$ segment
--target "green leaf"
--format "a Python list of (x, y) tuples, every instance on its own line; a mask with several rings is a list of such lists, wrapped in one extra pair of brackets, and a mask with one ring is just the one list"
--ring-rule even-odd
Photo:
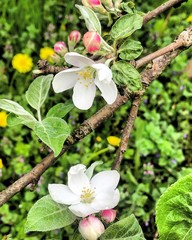
[(127, 86), (130, 91), (137, 91), (142, 89), (141, 78), (141, 77), (138, 71), (131, 65), (124, 61), (118, 61), (112, 66), (113, 80), (119, 85), (123, 85)]
[(135, 59), (140, 56), (143, 50), (141, 43), (139, 41), (131, 40), (133, 39), (128, 39), (123, 42), (123, 43), (120, 47), (118, 51), (118, 53), (120, 53), (119, 57), (124, 60), (131, 60)]
[(45, 76), (40, 76), (35, 79), (31, 84), (28, 89), (26, 93), (26, 98), (31, 107), (32, 107), (37, 110), (39, 110), (42, 105), (46, 99), (47, 97), (48, 92), (50, 88), (51, 82), (53, 78), (53, 76), (54, 75), (50, 74)]
[[(32, 128), (34, 127), (34, 125), (37, 121), (33, 116), (20, 105), (17, 103), (13, 101), (5, 99), (0, 99), (0, 108), (6, 111), (13, 113), (8, 118), (8, 126), (9, 124), (13, 126), (20, 124), (24, 124), (29, 127)], [(18, 115), (16, 116), (20, 116), (16, 118), (13, 114)]]
[(111, 32), (112, 39), (113, 38), (117, 40), (128, 37), (134, 32), (142, 27), (143, 19), (141, 15), (136, 13), (132, 14), (128, 14), (123, 16), (116, 21), (112, 27)]
[(192, 240), (192, 174), (190, 174), (180, 179), (175, 183), (170, 186), (160, 198), (157, 204), (156, 211), (156, 219), (158, 230), (160, 237), (160, 239), (165, 240), (172, 240), (170, 239), (179, 240)]
[(77, 5), (75, 5), (79, 10), (80, 11), (82, 16), (85, 21), (86, 26), (89, 31), (93, 31), (98, 32), (101, 36), (101, 25), (99, 20), (96, 14), (89, 8), (85, 6)]
[(109, 226), (104, 233), (104, 234), (101, 235), (100, 239), (103, 240), (113, 240), (111, 239), (118, 240), (145, 240), (142, 230), (137, 220), (133, 214)]
[(13, 127), (18, 125), (23, 124), (32, 129), (34, 129), (34, 127), (37, 121), (32, 119), (31, 118), (31, 117), (27, 115), (19, 116), (15, 115), (14, 113), (10, 113), (7, 118), (7, 120), (8, 126), (9, 126)]
[(55, 117), (62, 118), (74, 108), (74, 103), (73, 105), (72, 101), (68, 101), (65, 103), (59, 103), (51, 108), (48, 112), (46, 116), (49, 117)]
[(26, 232), (33, 231), (43, 231), (41, 232), (49, 231), (57, 229), (62, 228), (71, 224), (75, 221), (76, 217), (69, 211), (67, 206), (59, 204), (53, 201), (49, 195), (43, 197), (34, 204), (30, 210), (27, 217), (27, 220), (25, 228)]
[(35, 126), (34, 131), (39, 138), (54, 151), (54, 153), (55, 157), (59, 155), (60, 151), (62, 150), (63, 144), (66, 139), (70, 134), (70, 129), (67, 123), (62, 119), (55, 117), (47, 117), (49, 118), (45, 118), (42, 122), (37, 122)]

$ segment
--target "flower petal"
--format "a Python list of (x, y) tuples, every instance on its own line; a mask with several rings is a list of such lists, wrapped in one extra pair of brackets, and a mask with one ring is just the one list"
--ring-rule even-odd
[(76, 68), (69, 68), (71, 69), (64, 70), (55, 75), (55, 76), (52, 83), (53, 89), (56, 93), (58, 93), (69, 89), (73, 87), (77, 81), (78, 76), (77, 73), (82, 69)]
[(68, 172), (69, 175), (74, 174), (76, 174), (82, 171), (83, 172), (87, 171), (86, 170), (86, 166), (82, 164), (78, 164), (76, 165), (71, 167), (69, 171)]
[(93, 102), (96, 92), (96, 88), (95, 84), (90, 82), (86, 85), (84, 84), (80, 81), (79, 81), (75, 84), (74, 88), (73, 97), (73, 102), (76, 107), (82, 110), (86, 110), (90, 108), (92, 106)]
[(120, 198), (118, 189), (114, 190), (116, 191), (106, 191), (106, 190), (95, 195), (95, 199), (94, 200), (91, 204), (93, 208), (99, 210), (99, 211), (102, 210), (114, 208), (118, 203)]
[(83, 217), (83, 218), (91, 214), (99, 212), (100, 211), (95, 209), (90, 205), (92, 204), (88, 204), (81, 203), (74, 205), (73, 205), (69, 207), (69, 210), (75, 214), (75, 215), (79, 217)]
[(66, 62), (74, 66), (82, 68), (83, 67), (90, 66), (95, 63), (94, 62), (94, 61), (82, 55), (75, 52), (70, 52), (64, 55), (66, 56), (64, 57)]
[(118, 189), (116, 189), (114, 194), (113, 197), (112, 201), (111, 201), (110, 205), (108, 205), (109, 208), (108, 209), (112, 208), (111, 209), (115, 207), (115, 205), (116, 207), (119, 202), (120, 198), (120, 194)]
[(68, 187), (68, 186), (61, 184), (49, 184), (48, 187), (49, 193), (52, 199), (56, 202), (61, 204), (65, 204), (69, 205), (72, 204), (76, 204), (80, 202), (80, 197), (74, 194)]
[(117, 187), (120, 177), (119, 173), (115, 170), (107, 170), (109, 171), (104, 171), (100, 172), (94, 176), (91, 180), (91, 186), (92, 188), (96, 188), (97, 193), (101, 191), (102, 192), (106, 190), (106, 191), (110, 191), (115, 190), (116, 186)]
[(110, 68), (107, 65), (100, 63), (96, 64), (93, 64), (92, 66), (96, 71), (97, 69), (97, 78), (99, 81), (103, 81), (107, 83), (111, 82), (112, 80), (112, 72)]
[(97, 86), (101, 92), (101, 95), (105, 100), (108, 104), (111, 104), (116, 100), (117, 96), (117, 91), (118, 93), (117, 89), (116, 84), (112, 81), (108, 83), (107, 83), (104, 81), (100, 81), (96, 78), (94, 81)]
[(89, 179), (85, 173), (85, 169), (79, 169), (79, 171), (69, 171), (68, 174), (68, 185), (71, 191), (75, 194), (79, 196), (80, 196), (84, 187), (89, 188), (90, 188), (90, 183)]

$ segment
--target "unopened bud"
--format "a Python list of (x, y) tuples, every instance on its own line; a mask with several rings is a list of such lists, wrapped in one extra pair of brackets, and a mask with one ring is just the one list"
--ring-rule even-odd
[(107, 209), (109, 210), (105, 210), (101, 211), (101, 217), (106, 221), (104, 222), (110, 223), (114, 221), (116, 217), (116, 210), (112, 209)]
[(100, 35), (96, 32), (92, 31), (88, 31), (90, 32), (85, 33), (83, 37), (83, 43), (88, 53), (94, 53), (96, 51), (100, 50), (101, 44), (101, 39)]
[[(58, 55), (58, 54), (54, 54), (50, 56), (50, 57), (52, 61), (50, 61), (56, 64), (58, 64), (60, 62), (61, 56)], [(64, 55), (63, 54), (63, 56), (64, 56)]]
[(87, 7), (92, 7), (90, 8), (94, 7), (97, 7), (101, 5), (101, 1), (99, 0), (82, 0), (82, 4)]
[(92, 8), (93, 10), (101, 14), (102, 14), (106, 15), (107, 13), (106, 9), (105, 9), (101, 3), (101, 1), (99, 0), (82, 0), (82, 3), (84, 6)]
[(89, 240), (96, 240), (104, 233), (105, 229), (103, 223), (96, 217), (91, 215), (87, 217), (80, 221), (79, 226), (79, 231), (84, 239)]
[(119, 9), (120, 7), (120, 3), (121, 5), (122, 0), (116, 0), (115, 2), (114, 0), (115, 8)]
[(64, 56), (67, 52), (67, 48), (65, 43), (63, 42), (56, 42), (54, 46), (54, 51), (58, 54), (62, 56)]
[(114, 7), (112, 1), (113, 0), (101, 0), (101, 2), (106, 8), (113, 9)]
[(74, 43), (78, 43), (80, 41), (81, 37), (81, 33), (79, 31), (75, 30), (71, 32), (69, 36), (69, 41), (73, 41)]

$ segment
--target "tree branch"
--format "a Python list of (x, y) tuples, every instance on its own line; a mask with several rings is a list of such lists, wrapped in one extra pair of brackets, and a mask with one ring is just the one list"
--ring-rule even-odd
[(133, 127), (134, 122), (137, 116), (137, 115), (141, 100), (141, 95), (137, 95), (139, 96), (135, 96), (134, 100), (133, 100), (130, 112), (125, 126), (123, 130), (123, 132), (121, 138), (121, 142), (118, 150), (117, 153), (115, 161), (112, 167), (112, 169), (120, 170), (119, 169), (120, 165), (122, 161), (124, 152), (127, 150), (128, 143), (131, 131)]
[(192, 44), (191, 43), (192, 27), (189, 27), (187, 30), (182, 32), (174, 42), (163, 48), (144, 57), (140, 59), (135, 62), (135, 66), (136, 68), (140, 68), (140, 67), (145, 65), (152, 60), (164, 54), (175, 50), (182, 47), (188, 47)]
[(145, 24), (149, 21), (165, 11), (173, 7), (174, 6), (186, 1), (187, 0), (170, 0), (166, 2), (161, 5), (152, 11), (147, 13), (143, 18), (143, 24)]

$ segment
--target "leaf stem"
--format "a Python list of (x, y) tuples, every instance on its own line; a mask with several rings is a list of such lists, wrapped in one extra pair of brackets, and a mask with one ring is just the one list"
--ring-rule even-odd
[(41, 122), (42, 121), (40, 109), (37, 110), (38, 118), (39, 122)]

